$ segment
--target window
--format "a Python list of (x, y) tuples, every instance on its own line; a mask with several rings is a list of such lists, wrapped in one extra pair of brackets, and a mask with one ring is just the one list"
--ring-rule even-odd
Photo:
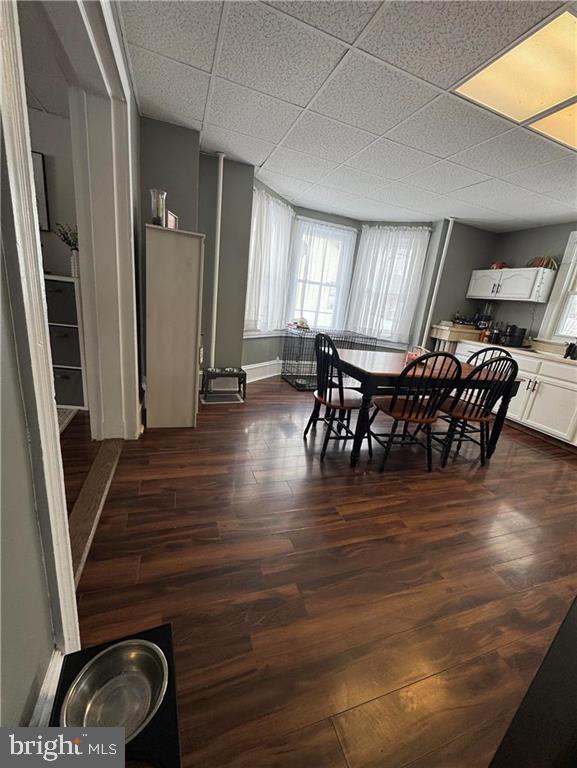
[(553, 339), (563, 343), (577, 338), (577, 231), (570, 234), (564, 256), (559, 268), (539, 333), (540, 338)]
[(556, 333), (556, 335), (569, 338), (577, 338), (577, 279), (575, 287), (568, 295), (561, 314)]
[(401, 228), (395, 227), (366, 226), (362, 231), (349, 303), (348, 328), (389, 341), (403, 344), (408, 342), (421, 284), (430, 233), (428, 227)]
[(285, 308), (289, 269), (289, 256), (291, 233), (294, 216), (293, 208), (259, 189), (254, 189), (245, 316), (245, 331), (264, 332), (282, 329), (286, 326)]
[(327, 224), (323, 222), (298, 217), (295, 222), (293, 236), (291, 263), (291, 282), (287, 304), (287, 314), (289, 319), (304, 317), (312, 328), (334, 329), (343, 327), (357, 233), (355, 229)]

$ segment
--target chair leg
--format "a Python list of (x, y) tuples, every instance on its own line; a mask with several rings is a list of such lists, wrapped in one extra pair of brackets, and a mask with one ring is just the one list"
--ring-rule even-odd
[(379, 470), (381, 472), (383, 471), (392, 446), (394, 436), (396, 432), (399, 421), (395, 420), (392, 425), (384, 452), (383, 456)]
[(486, 460), (486, 424), (482, 422), (480, 426), (480, 458), (481, 466), (485, 466)]
[(458, 455), (461, 449), (461, 448), (466, 432), (467, 423), (464, 419), (461, 424), (460, 436), (459, 437), (455, 453)]
[(305, 439), (312, 425), (314, 430), (316, 428), (316, 423), (319, 418), (320, 410), (320, 403), (315, 400), (314, 407), (304, 432), (303, 436)]
[(324, 438), (323, 445), (320, 457), (321, 462), (323, 461), (328, 445), (330, 435), (333, 430), (333, 424), (335, 417), (336, 413), (336, 409), (328, 409), (327, 414), (328, 422), (325, 428), (325, 434)]
[(367, 431), (367, 435), (368, 450), (369, 456), (372, 460), (373, 454), (372, 441), (370, 429)]
[(426, 433), (426, 442), (427, 458), (427, 462), (428, 472), (432, 472), (432, 439), (431, 424), (426, 424), (424, 428)]
[(447, 462), (451, 449), (454, 438), (455, 433), (458, 423), (458, 419), (451, 419), (448, 430), (442, 450), (441, 465), (442, 469), (446, 466)]

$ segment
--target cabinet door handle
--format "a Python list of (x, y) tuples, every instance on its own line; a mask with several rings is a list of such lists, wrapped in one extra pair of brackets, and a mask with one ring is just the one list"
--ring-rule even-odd
[(527, 383), (526, 390), (528, 391), (531, 387), (533, 380), (529, 379)]
[(496, 290), (497, 295), (500, 291), (501, 289), (501, 284), (499, 283), (498, 285), (497, 283)]
[(493, 283), (491, 291), (491, 294), (494, 294), (495, 293), (496, 285), (497, 284)]
[(535, 392), (539, 383), (538, 380), (535, 380), (532, 387), (531, 391), (534, 392)]

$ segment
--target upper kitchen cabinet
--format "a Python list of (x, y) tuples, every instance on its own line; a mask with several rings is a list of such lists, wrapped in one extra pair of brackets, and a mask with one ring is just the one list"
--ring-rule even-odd
[(526, 301), (538, 303), (544, 303), (548, 301), (556, 274), (554, 270), (542, 268), (524, 268), (510, 269), (506, 268), (498, 270), (476, 270), (472, 272), (466, 298), (490, 300)]

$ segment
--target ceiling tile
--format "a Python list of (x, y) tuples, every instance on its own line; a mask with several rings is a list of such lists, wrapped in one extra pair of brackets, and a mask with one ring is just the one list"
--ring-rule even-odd
[(231, 82), (216, 77), (208, 108), (206, 119), (211, 123), (225, 128), (269, 141), (278, 142), (284, 135), (301, 112), (300, 108)]
[(357, 52), (351, 51), (339, 67), (335, 75), (314, 100), (311, 106), (313, 110), (366, 130), (381, 134), (391, 128), (438, 95), (437, 89), (406, 74)]
[(442, 161), (403, 179), (404, 183), (441, 194), (447, 193), (488, 179), (485, 174), (444, 161)]
[(414, 210), (421, 211), (429, 216), (433, 216), (440, 215), (445, 209), (445, 201), (433, 193), (425, 190), (415, 188), (399, 182), (396, 182), (381, 190), (378, 190), (369, 196), (372, 199), (378, 200), (384, 203)]
[(200, 71), (137, 47), (129, 46), (130, 54), (140, 109), (142, 113), (171, 121), (177, 120), (202, 121), (209, 83), (209, 75)]
[(221, 14), (222, 3), (214, 1), (180, 2), (165, 2), (153, 0), (146, 2), (121, 2), (120, 6), (128, 42), (132, 43), (165, 56), (207, 71), (212, 69), (213, 60)]
[(263, 169), (259, 169), (257, 173), (257, 178), (280, 195), (286, 197), (291, 200), (302, 193), (310, 187), (310, 182), (305, 181), (280, 174), (267, 171)]
[(364, 196), (370, 195), (374, 191), (381, 189), (388, 184), (388, 181), (381, 177), (375, 176), (347, 166), (341, 166), (328, 175), (323, 181), (323, 185), (329, 187)]
[(312, 182), (316, 182), (336, 167), (335, 163), (291, 150), (279, 146), (263, 166), (264, 170), (275, 172)]
[(366, 198), (361, 198), (352, 208), (356, 213), (358, 218), (363, 221), (398, 222), (413, 222), (417, 221), (421, 222), (431, 220), (424, 213), (415, 211)]
[(273, 144), (259, 139), (226, 130), (220, 127), (205, 123), (202, 128), (201, 141), (201, 148), (215, 152), (223, 152), (231, 159), (253, 165), (261, 165), (274, 148)]
[(450, 161), (494, 176), (503, 177), (510, 173), (541, 163), (570, 155), (570, 151), (563, 148), (555, 143), (537, 136), (522, 128), (517, 128), (457, 154), (452, 156)]
[(569, 207), (558, 201), (538, 195), (498, 179), (491, 179), (485, 182), (456, 191), (451, 196), (469, 203), (478, 204), (498, 212), (502, 215), (524, 216), (525, 217), (554, 215), (563, 216), (569, 216), (571, 212)]
[(374, 22), (360, 38), (358, 46), (397, 66), (444, 88), (448, 88), (505, 48), (562, 4), (558, 2), (519, 2), (454, 0), (427, 2), (403, 2), (384, 2)]
[(389, 132), (386, 136), (397, 141), (441, 157), (446, 157), (506, 131), (511, 128), (511, 123), (486, 110), (473, 105), (458, 97), (450, 95), (443, 95)]
[(303, 117), (294, 127), (287, 136), (283, 143), (287, 147), (338, 162), (343, 162), (372, 142), (377, 137), (372, 134), (360, 130), (312, 113), (305, 113)]
[(352, 43), (365, 27), (380, 5), (380, 0), (316, 0), (312, 2), (308, 0), (293, 0), (287, 1), (280, 0), (267, 3), (281, 10), (347, 42)]
[(572, 154), (566, 158), (523, 170), (507, 176), (506, 180), (521, 187), (544, 194), (572, 206), (577, 206), (577, 157)]
[(218, 66), (218, 73), (231, 80), (302, 106), (306, 105), (327, 77), (347, 49), (340, 43), (329, 39), (304, 25), (265, 6), (250, 2), (239, 2), (228, 5), (222, 45)]
[(347, 165), (390, 179), (397, 179), (436, 163), (438, 158), (395, 143), (386, 139), (381, 139), (347, 162)]

